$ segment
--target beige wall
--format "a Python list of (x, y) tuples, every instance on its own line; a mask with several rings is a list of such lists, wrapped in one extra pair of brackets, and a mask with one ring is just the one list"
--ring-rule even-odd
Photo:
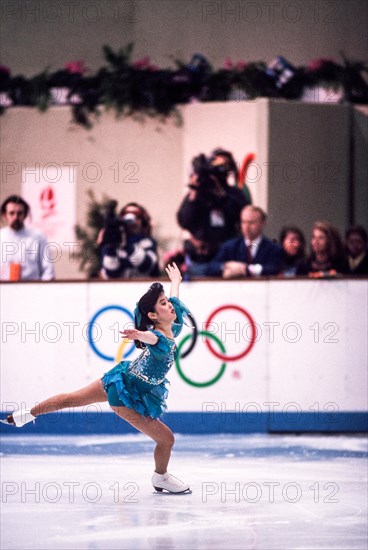
[[(266, 98), (254, 101), (218, 102), (203, 104), (198, 103), (187, 106), (183, 110), (185, 123), (183, 128), (184, 136), (184, 168), (187, 176), (192, 158), (202, 152), (207, 155), (215, 148), (222, 147), (232, 152), (236, 161), (240, 167), (245, 156), (250, 153), (255, 153), (257, 166), (263, 159), (267, 160), (268, 108), (269, 102)], [(267, 204), (267, 173), (258, 171), (256, 166), (249, 170), (250, 180), (249, 186), (254, 202), (266, 208)]]
[[(68, 107), (54, 107), (42, 114), (34, 109), (18, 107), (10, 109), (0, 120), (1, 157), (3, 164), (3, 173), (0, 196), (1, 200), (13, 192), (21, 193), (21, 177), (22, 167), (31, 168), (38, 163), (41, 167), (53, 162), (62, 167), (77, 163), (76, 182), (77, 222), (85, 227), (88, 198), (85, 191), (92, 189), (99, 200), (105, 195), (117, 199), (120, 207), (129, 201), (135, 201), (146, 207), (152, 216), (154, 235), (158, 240), (161, 252), (181, 245), (182, 232), (176, 222), (176, 213), (185, 192), (192, 158), (202, 152), (208, 155), (215, 147), (223, 147), (233, 152), (235, 158), (240, 164), (247, 153), (256, 153), (257, 168), (250, 172), (254, 179), (250, 186), (254, 202), (267, 209), (267, 170), (259, 170), (268, 160), (268, 100), (197, 104), (183, 106), (182, 113), (183, 124), (178, 126), (175, 119), (168, 120), (164, 125), (151, 118), (141, 122), (131, 118), (117, 119), (110, 113), (104, 113), (90, 131), (70, 123), (70, 112)], [(72, 261), (66, 251), (61, 261), (56, 264), (57, 277), (76, 278), (81, 276), (77, 270), (77, 263)], [(102, 177), (95, 183), (88, 182), (88, 163), (97, 163)]]
[[(105, 195), (118, 200), (120, 207), (130, 201), (135, 201), (145, 206), (150, 213), (154, 223), (154, 233), (163, 249), (179, 243), (180, 232), (176, 224), (175, 214), (182, 195), (182, 130), (174, 120), (161, 124), (156, 121), (137, 122), (131, 118), (118, 120), (110, 113), (104, 113), (90, 132), (70, 123), (70, 112), (68, 107), (54, 107), (42, 114), (33, 108), (11, 108), (0, 120), (0, 136), (2, 168), (1, 201), (13, 192), (21, 193), (21, 166), (32, 167), (38, 163), (42, 166), (48, 163), (56, 163), (59, 167), (78, 162), (76, 175), (77, 189), (77, 223), (86, 224), (87, 199), (86, 191), (91, 188), (99, 201)], [(64, 260), (56, 264), (57, 277), (78, 277), (77, 265), (65, 255)], [(88, 163), (97, 163), (101, 174), (99, 181), (91, 184), (96, 172), (88, 172)]]
[[(250, 151), (256, 155), (254, 166), (249, 172), (251, 179), (249, 185), (254, 203), (264, 208), (270, 215), (266, 234), (276, 239), (282, 226), (289, 223), (298, 224), (308, 237), (313, 222), (317, 219), (328, 219), (343, 232), (349, 223), (349, 188), (351, 184), (350, 158), (351, 108), (343, 105), (311, 104), (261, 99), (259, 101), (191, 104), (182, 109), (182, 127), (172, 119), (163, 124), (149, 118), (142, 122), (129, 118), (117, 120), (112, 113), (103, 113), (90, 132), (71, 123), (69, 107), (54, 107), (42, 114), (31, 108), (11, 108), (0, 120), (1, 159), (2, 163), (1, 200), (13, 192), (21, 193), (21, 168), (55, 163), (61, 167), (77, 162), (76, 182), (77, 222), (85, 226), (87, 207), (87, 190), (92, 189), (99, 200), (105, 195), (117, 199), (120, 207), (128, 201), (138, 201), (149, 210), (154, 223), (154, 235), (158, 239), (161, 252), (180, 245), (181, 231), (176, 222), (176, 213), (185, 191), (191, 159), (201, 152), (209, 154), (213, 148), (220, 146), (232, 151), (238, 164)], [(355, 221), (363, 223), (367, 215), (366, 159), (363, 155), (367, 145), (367, 116), (359, 112), (362, 118), (357, 118), (355, 127), (356, 155), (355, 165), (356, 181)], [(58, 278), (82, 277), (66, 253), (56, 267)], [(101, 177), (96, 183), (91, 183), (86, 168), (91, 162), (99, 166)]]
[(14, 74), (23, 73), (30, 76), (48, 67), (57, 68), (70, 60), (83, 59), (93, 71), (103, 63), (102, 47), (105, 43), (117, 50), (132, 40), (135, 44), (134, 58), (150, 55), (154, 63), (162, 67), (173, 66), (172, 57), (188, 61), (194, 52), (202, 52), (215, 67), (221, 67), (226, 57), (236, 60), (260, 60), (271, 61), (275, 55), (283, 55), (298, 66), (316, 57), (333, 57), (339, 60), (341, 50), (350, 58), (366, 59), (367, 48), (368, 6), (366, 0), (281, 0), (277, 1), (269, 0), (152, 0), (1, 0), (1, 63), (10, 66)]

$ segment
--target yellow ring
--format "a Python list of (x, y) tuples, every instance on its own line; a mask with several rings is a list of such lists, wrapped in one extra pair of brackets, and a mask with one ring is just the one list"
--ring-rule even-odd
[(115, 360), (117, 363), (121, 362), (123, 358), (123, 351), (126, 346), (130, 341), (129, 339), (124, 338), (120, 344), (118, 348)]

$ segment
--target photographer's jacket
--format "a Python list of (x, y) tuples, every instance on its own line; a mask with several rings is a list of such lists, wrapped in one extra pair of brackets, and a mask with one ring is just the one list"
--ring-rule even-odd
[(156, 241), (149, 237), (136, 235), (134, 236), (129, 236), (125, 245), (116, 246), (109, 244), (102, 246), (102, 265), (103, 275), (107, 278), (125, 278), (148, 277), (157, 277), (159, 272)]
[(226, 185), (226, 195), (220, 198), (210, 193), (198, 193), (196, 200), (190, 200), (188, 196), (185, 197), (181, 205), (177, 214), (178, 223), (182, 228), (187, 230), (197, 239), (207, 243), (209, 252), (206, 258), (195, 257), (194, 249), (190, 255), (193, 261), (207, 261), (213, 257), (218, 250), (219, 245), (238, 234), (240, 213), (243, 207), (248, 204), (248, 200), (244, 194), (240, 189)]

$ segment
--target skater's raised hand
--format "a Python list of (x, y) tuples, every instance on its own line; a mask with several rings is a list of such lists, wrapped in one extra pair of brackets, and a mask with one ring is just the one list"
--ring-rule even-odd
[(181, 273), (179, 269), (176, 264), (176, 263), (172, 262), (174, 263), (168, 265), (165, 269), (166, 272), (172, 282), (179, 281), (179, 284), (182, 280), (182, 278)]
[(168, 276), (171, 281), (171, 285), (170, 296), (173, 297), (179, 297), (179, 287), (182, 280), (181, 272), (175, 263), (173, 263), (168, 265), (165, 269), (166, 272)]

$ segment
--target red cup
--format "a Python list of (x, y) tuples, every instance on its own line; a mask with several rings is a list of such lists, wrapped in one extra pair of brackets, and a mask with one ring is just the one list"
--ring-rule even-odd
[(9, 266), (9, 280), (12, 281), (20, 281), (21, 279), (21, 264), (19, 263), (11, 263)]

